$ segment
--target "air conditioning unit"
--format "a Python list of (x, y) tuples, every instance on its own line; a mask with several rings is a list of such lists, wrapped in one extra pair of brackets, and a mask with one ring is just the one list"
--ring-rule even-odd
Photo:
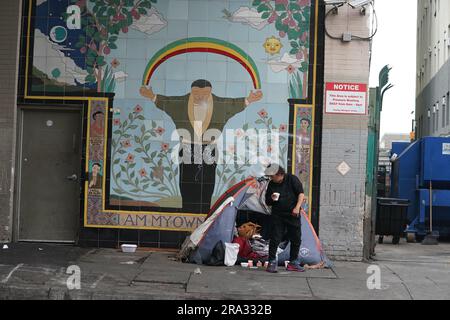
[(446, 101), (446, 97), (444, 96), (442, 99), (442, 105), (445, 107), (447, 103)]

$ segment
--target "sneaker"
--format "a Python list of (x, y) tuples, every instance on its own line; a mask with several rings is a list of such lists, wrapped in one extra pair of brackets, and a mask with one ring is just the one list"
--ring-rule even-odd
[(275, 262), (270, 262), (266, 270), (266, 272), (272, 273), (276, 273), (278, 272), (277, 269), (277, 263)]
[(301, 266), (298, 264), (293, 264), (289, 263), (286, 269), (287, 271), (294, 272), (305, 272), (305, 269)]

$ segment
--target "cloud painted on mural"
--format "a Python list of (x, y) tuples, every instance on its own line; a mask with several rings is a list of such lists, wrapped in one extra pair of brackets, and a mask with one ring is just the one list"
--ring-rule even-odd
[(149, 35), (159, 32), (167, 26), (167, 22), (161, 14), (153, 7), (147, 12), (147, 14), (140, 17), (140, 19), (135, 21), (130, 27), (134, 29)]
[(296, 70), (301, 68), (302, 64), (302, 61), (297, 59), (295, 56), (290, 55), (286, 52), (280, 59), (276, 59), (268, 60), (267, 62), (273, 72), (278, 73), (285, 71), (292, 73)]
[(63, 51), (71, 51), (72, 49), (65, 48), (64, 46), (54, 44), (49, 38), (37, 29), (35, 29), (35, 47), (47, 51), (47, 60), (35, 59), (34, 66), (38, 69), (59, 82), (71, 85), (77, 85), (77, 83), (85, 84), (85, 78), (88, 72), (78, 67), (72, 59), (68, 57), (66, 57)]
[(258, 13), (257, 9), (245, 7), (242, 7), (233, 13), (232, 13), (227, 10), (223, 10), (226, 19), (233, 23), (239, 23), (250, 26), (257, 30), (261, 30), (269, 24), (268, 21), (262, 18), (262, 13)]
[(125, 81), (128, 76), (129, 75), (122, 71), (120, 71), (115, 73), (114, 74), (114, 78), (117, 83), (120, 83)]
[(36, 5), (38, 6), (48, 1), (46, 0), (37, 0)]

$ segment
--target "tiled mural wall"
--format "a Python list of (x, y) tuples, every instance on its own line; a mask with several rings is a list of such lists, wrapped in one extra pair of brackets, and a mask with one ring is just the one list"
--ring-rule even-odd
[[(191, 231), (201, 224), (211, 205), (228, 189), (261, 169), (254, 159), (279, 162), (301, 178), (307, 194), (305, 209), (309, 211), (314, 143), (314, 129), (313, 52), (317, 6), (309, 0), (56, 0), (36, 0), (26, 3), (25, 16), (28, 36), (26, 72), (30, 75), (25, 86), (26, 95), (42, 96), (79, 97), (89, 100), (87, 131), (84, 227), (94, 227)], [(94, 98), (100, 94), (113, 94), (113, 99)], [(243, 145), (246, 152), (244, 157), (236, 150)]]

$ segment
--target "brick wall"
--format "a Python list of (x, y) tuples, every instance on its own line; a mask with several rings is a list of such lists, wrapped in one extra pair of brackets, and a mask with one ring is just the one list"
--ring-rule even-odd
[[(365, 192), (368, 127), (368, 116), (324, 115), (323, 122), (321, 184), (320, 215), (320, 236), (326, 252), (331, 259), (338, 260), (359, 261), (363, 260), (365, 205), (366, 201)], [(370, 41), (352, 41), (348, 43), (326, 37), (325, 42), (325, 69), (324, 74), (325, 82), (341, 82), (368, 83), (369, 79), (370, 59)], [(345, 6), (339, 9), (338, 15), (330, 15), (326, 21), (328, 31), (333, 35), (341, 35), (345, 32), (350, 32), (355, 35), (367, 37), (370, 33), (369, 25), (370, 15), (362, 16), (358, 10)], [(344, 161), (352, 168), (347, 175), (343, 176), (336, 169)]]
[(20, 28), (19, 24), (21, 20), (21, 0), (2, 0), (2, 10), (0, 10), (0, 111), (0, 218), (0, 242), (7, 242), (11, 241), (12, 235), (12, 219), (13, 197), (13, 170), (15, 161), (14, 152), (15, 148), (16, 126), (16, 99), (18, 52), (18, 36)]

